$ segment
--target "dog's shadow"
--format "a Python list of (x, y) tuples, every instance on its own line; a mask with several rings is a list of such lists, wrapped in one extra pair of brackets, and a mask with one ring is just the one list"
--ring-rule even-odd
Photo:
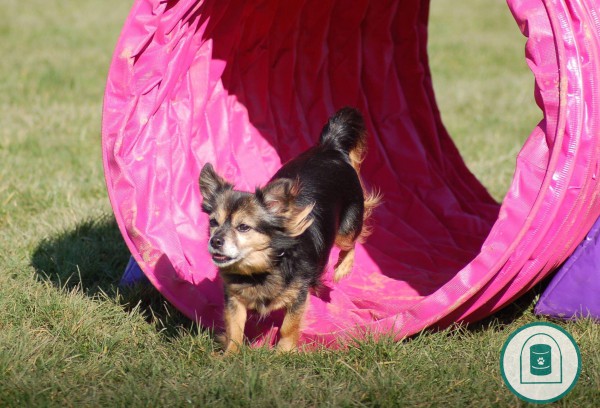
[(197, 325), (168, 303), (156, 289), (149, 282), (142, 282), (129, 286), (118, 286), (130, 256), (113, 216), (106, 215), (98, 219), (91, 219), (80, 223), (73, 229), (43, 239), (34, 250), (31, 261), (39, 279), (50, 283), (60, 290), (68, 292), (79, 290), (85, 295), (94, 299), (110, 299), (116, 302), (128, 312), (136, 307), (148, 322), (155, 325), (156, 329), (170, 337), (178, 336), (183, 330), (197, 330)]

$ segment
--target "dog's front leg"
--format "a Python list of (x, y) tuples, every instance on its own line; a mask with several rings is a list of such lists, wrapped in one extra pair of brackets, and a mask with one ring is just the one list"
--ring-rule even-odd
[(247, 309), (236, 297), (229, 297), (226, 303), (224, 317), (226, 329), (225, 350), (225, 354), (230, 354), (238, 352), (240, 347), (243, 343), (244, 329), (247, 317)]
[(304, 290), (292, 305), (288, 307), (280, 330), (280, 339), (277, 346), (277, 352), (287, 352), (296, 350), (300, 334), (300, 329), (303, 317), (306, 310), (309, 299), (308, 293)]

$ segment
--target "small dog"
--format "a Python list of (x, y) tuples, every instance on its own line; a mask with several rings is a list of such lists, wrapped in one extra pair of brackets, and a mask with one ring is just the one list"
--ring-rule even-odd
[(243, 341), (243, 335), (248, 310), (255, 310), (263, 316), (277, 309), (286, 309), (277, 347), (279, 351), (296, 350), (302, 320), (309, 297), (309, 290), (318, 286), (334, 243), (341, 249), (333, 278), (336, 282), (348, 274), (353, 267), (355, 242), (364, 240), (368, 233), (365, 222), (379, 201), (379, 195), (366, 192), (359, 177), (359, 167), (366, 153), (366, 132), (362, 116), (356, 109), (344, 108), (331, 117), (322, 130), (319, 143), (282, 166), (266, 185), (252, 193), (235, 190), (232, 185), (217, 174), (210, 163), (205, 164), (201, 172), (199, 182), (203, 199), (202, 210), (209, 215), (209, 240), (208, 249), (224, 283), (225, 303), (225, 354), (236, 352)]

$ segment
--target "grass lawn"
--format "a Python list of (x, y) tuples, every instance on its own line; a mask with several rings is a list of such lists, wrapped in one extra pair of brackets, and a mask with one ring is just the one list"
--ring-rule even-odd
[[(500, 349), (510, 333), (523, 324), (541, 320), (531, 312), (538, 295), (535, 291), (496, 315), (468, 328), (459, 326), (440, 332), (427, 331), (405, 342), (365, 341), (345, 351), (320, 350), (310, 354), (278, 355), (266, 350), (245, 350), (238, 356), (226, 359), (214, 357), (215, 344), (209, 332), (201, 330), (164, 302), (154, 289), (139, 287), (121, 292), (115, 287), (129, 256), (113, 220), (104, 185), (100, 146), (101, 103), (110, 57), (132, 0), (1, 1), (0, 6), (0, 319), (0, 407), (43, 406), (425, 406), (524, 406), (504, 385), (499, 370)], [(533, 79), (524, 62), (524, 41), (504, 2), (492, 0), (432, 0), (430, 55), (438, 100), (445, 123), (471, 169), (499, 201), (510, 184), (516, 154), (541, 114), (533, 102)], [(581, 349), (583, 367), (577, 387), (556, 406), (597, 406), (600, 399), (600, 325), (585, 321), (559, 324), (572, 334)]]

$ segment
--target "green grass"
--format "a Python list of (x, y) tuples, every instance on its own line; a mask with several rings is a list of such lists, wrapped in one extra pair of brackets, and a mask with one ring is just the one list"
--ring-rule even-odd
[[(171, 307), (152, 288), (140, 287), (120, 292), (116, 285), (128, 257), (111, 213), (103, 182), (99, 132), (103, 89), (111, 53), (130, 6), (129, 1), (3, 0), (0, 4), (0, 108), (0, 326), (0, 406), (323, 406), (525, 406), (503, 385), (498, 368), (501, 346), (511, 332), (525, 323), (540, 320), (531, 313), (539, 289), (493, 317), (468, 328), (459, 326), (440, 332), (427, 331), (405, 342), (363, 341), (344, 351), (319, 350), (313, 353), (281, 356), (266, 350), (245, 350), (238, 356), (226, 359), (213, 356), (216, 346), (210, 332), (201, 330)], [(487, 0), (434, 0), (432, 6), (430, 54), (436, 90), (444, 121), (470, 167), (499, 201), (510, 184), (517, 151), (541, 115), (533, 102), (533, 79), (522, 58), (524, 41), (503, 2)], [(600, 398), (600, 326), (586, 320), (561, 324), (578, 340), (584, 365), (578, 385), (558, 406), (594, 406)]]
[(516, 156), (530, 132), (543, 117), (533, 98), (534, 77), (526, 65), (524, 47), (525, 42), (504, 1), (474, 0), (463, 2), (439, 1), (433, 0), (431, 9), (429, 53), (437, 99), (444, 123), (468, 165), (497, 200), (501, 201), (512, 180)]

